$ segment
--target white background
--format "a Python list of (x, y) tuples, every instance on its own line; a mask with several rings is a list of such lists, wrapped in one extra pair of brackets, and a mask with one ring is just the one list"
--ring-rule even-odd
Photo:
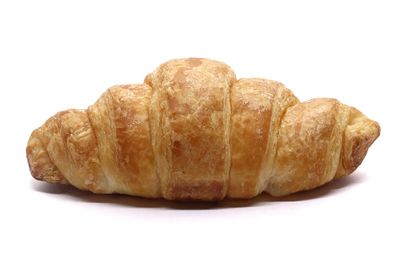
[[(399, 266), (400, 213), (399, 132), (400, 10), (395, 1), (246, 1), (143, 1), (139, 3), (132, 1), (0, 1), (0, 113), (1, 119), (0, 266), (148, 266), (152, 265), (167, 266), (340, 266), (352, 264), (356, 266)], [(250, 201), (227, 201), (215, 204), (178, 203), (121, 196), (98, 196), (63, 186), (54, 186), (34, 181), (29, 172), (25, 156), (25, 146), (31, 132), (57, 111), (70, 108), (85, 108), (96, 100), (106, 88), (115, 84), (142, 82), (144, 76), (166, 60), (179, 57), (208, 57), (226, 62), (235, 70), (238, 77), (262, 77), (281, 81), (303, 100), (315, 97), (333, 97), (356, 107), (381, 124), (382, 133), (361, 166), (353, 175), (313, 191), (278, 200), (262, 196)]]

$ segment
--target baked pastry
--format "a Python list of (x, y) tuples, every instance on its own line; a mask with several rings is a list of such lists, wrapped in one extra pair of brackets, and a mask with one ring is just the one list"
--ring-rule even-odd
[(356, 109), (329, 98), (313, 99), (302, 103), (281, 83), (269, 80), (254, 78), (237, 80), (231, 67), (217, 61), (197, 58), (171, 60), (161, 65), (146, 77), (143, 84), (116, 85), (110, 88), (92, 105), (86, 110), (71, 109), (57, 113), (31, 134), (26, 151), (31, 174), (37, 179), (52, 183), (70, 184), (80, 189), (98, 193), (118, 193), (151, 198), (210, 200), (220, 200), (224, 198), (251, 198), (263, 192), (276, 196), (283, 196), (299, 191), (315, 188), (337, 178), (349, 175), (361, 164), (370, 146), (380, 134), (379, 124), (368, 118)]

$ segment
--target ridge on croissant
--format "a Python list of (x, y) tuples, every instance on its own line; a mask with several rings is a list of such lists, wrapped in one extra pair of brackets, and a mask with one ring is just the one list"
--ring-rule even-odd
[(282, 84), (275, 81), (257, 78), (244, 78), (237, 80), (234, 71), (222, 62), (199, 58), (171, 59), (146, 76), (143, 84), (116, 85), (108, 89), (96, 102), (85, 110), (72, 109), (56, 113), (30, 135), (26, 151), (29, 167), (33, 178), (52, 183), (70, 184), (80, 189), (98, 193), (118, 193), (153, 198), (209, 200), (220, 200), (224, 198), (252, 198), (264, 191), (276, 197), (318, 187), (330, 181), (350, 174), (361, 164), (370, 146), (380, 134), (379, 124), (368, 118), (357, 109), (341, 103), (337, 99), (319, 98), (301, 102)]

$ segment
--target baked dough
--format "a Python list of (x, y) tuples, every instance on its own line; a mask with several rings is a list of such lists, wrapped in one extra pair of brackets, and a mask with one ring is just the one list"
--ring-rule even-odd
[(209, 59), (190, 58), (171, 60), (161, 65), (152, 73), (147, 76), (143, 84), (116, 85), (110, 88), (96, 102), (86, 110), (73, 109), (57, 113), (32, 133), (27, 146), (27, 157), (32, 177), (52, 183), (70, 184), (80, 189), (98, 193), (118, 193), (153, 198), (207, 200), (220, 200), (224, 198), (252, 198), (264, 191), (276, 197), (318, 187), (334, 179), (348, 175), (360, 165), (370, 146), (380, 134), (379, 123), (369, 119), (359, 111), (334, 99), (320, 98), (300, 103), (290, 90), (279, 82), (256, 78), (237, 80), (232, 69), (223, 63)]

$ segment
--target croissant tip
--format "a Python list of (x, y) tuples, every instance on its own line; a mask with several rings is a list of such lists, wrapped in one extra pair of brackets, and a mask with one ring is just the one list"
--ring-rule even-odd
[(26, 155), (30, 172), (33, 178), (40, 181), (44, 181), (52, 183), (67, 183), (67, 182), (56, 166), (53, 164), (48, 154), (39, 137), (39, 130), (34, 130), (29, 139), (26, 149)]
[(363, 114), (359, 111), (352, 107), (351, 114), (351, 118), (348, 125), (345, 133), (343, 145), (342, 160), (342, 166), (339, 167), (336, 177), (348, 175), (357, 169), (358, 167), (363, 161), (370, 147), (381, 134), (381, 128), (378, 122), (370, 119)]

